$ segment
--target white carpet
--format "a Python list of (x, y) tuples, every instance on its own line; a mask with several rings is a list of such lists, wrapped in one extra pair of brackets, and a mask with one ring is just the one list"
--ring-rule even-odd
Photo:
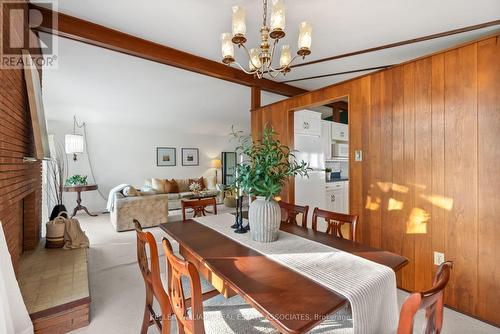
[[(103, 214), (97, 217), (90, 217), (84, 214), (76, 216), (89, 237), (91, 245), (89, 252), (89, 268), (91, 299), (91, 321), (88, 327), (73, 331), (77, 333), (139, 333), (142, 319), (144, 303), (144, 283), (136, 262), (135, 231), (116, 233), (110, 223), (108, 214)], [(458, 334), (482, 333), (487, 334), (500, 333), (499, 329), (457, 312), (445, 309), (443, 334), (449, 333)], [(236, 319), (242, 315), (245, 316), (247, 306), (237, 297), (231, 300), (237, 307), (220, 306), (224, 300), (221, 295), (204, 303), (205, 309), (211, 312), (216, 316), (222, 311), (231, 315), (228, 319)], [(149, 228), (158, 242), (162, 272), (165, 270), (163, 252), (160, 242), (165, 235), (159, 228)], [(320, 333), (339, 333), (345, 331), (333, 320), (327, 321), (324, 328), (314, 331)], [(264, 333), (274, 331), (267, 323), (263, 323), (260, 319), (251, 319), (253, 327)], [(238, 323), (225, 320), (217, 330), (217, 333), (225, 333), (238, 327)], [(171, 211), (170, 221), (180, 220), (181, 216), (179, 211)], [(349, 322), (349, 313), (338, 313), (336, 318)], [(397, 291), (400, 306), (408, 294), (402, 291)], [(423, 315), (421, 314), (416, 320), (416, 333), (420, 331)], [(148, 333), (159, 333), (155, 327), (151, 327)], [(230, 211), (219, 206), (219, 213)], [(338, 330), (332, 331), (333, 327)]]

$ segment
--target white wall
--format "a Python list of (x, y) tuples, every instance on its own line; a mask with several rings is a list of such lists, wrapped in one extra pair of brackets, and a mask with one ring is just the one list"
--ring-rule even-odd
[[(231, 125), (235, 125), (239, 130), (250, 131), (250, 88), (215, 78), (206, 76), (63, 38), (59, 38), (58, 46), (59, 58), (57, 68), (44, 68), (43, 78), (43, 99), (49, 132), (55, 134), (60, 143), (64, 145), (64, 135), (72, 132), (72, 119), (75, 114), (79, 121), (87, 121), (90, 156), (94, 165), (96, 180), (102, 192), (107, 195), (109, 189), (121, 183), (130, 183), (137, 186), (142, 186), (144, 179), (154, 177), (177, 178), (198, 177), (209, 171), (211, 159), (220, 155), (221, 151), (233, 151), (235, 146), (227, 141)], [(175, 147), (177, 151), (177, 167), (156, 167), (156, 150), (158, 146)], [(200, 167), (181, 167), (180, 157), (181, 147), (198, 147), (200, 154)], [(69, 175), (77, 174), (90, 175), (88, 156), (84, 154), (74, 163), (69, 155)], [(96, 192), (82, 193), (83, 204), (96, 211), (102, 211), (105, 207), (105, 202)], [(264, 92), (262, 96), (262, 104), (271, 103), (286, 97)], [(75, 206), (75, 194), (65, 194), (65, 204), (69, 210)]]
[[(135, 186), (142, 187), (144, 179), (153, 177), (172, 178), (192, 178), (199, 177), (205, 174), (214, 175), (214, 170), (210, 168), (211, 159), (220, 158), (221, 151), (234, 151), (235, 143), (230, 141), (228, 135), (231, 129), (220, 129), (220, 133), (211, 135), (191, 134), (170, 131), (165, 129), (136, 128), (103, 124), (87, 124), (87, 139), (89, 147), (86, 148), (86, 153), (79, 155), (76, 162), (72, 161), (72, 156), (68, 155), (68, 175), (78, 174), (87, 175), (92, 182), (88, 158), (90, 158), (93, 164), (96, 181), (105, 197), (110, 189), (121, 183), (129, 183)], [(177, 148), (177, 167), (156, 167), (156, 150), (158, 146), (173, 147)], [(64, 135), (72, 132), (72, 123), (48, 120), (48, 130), (50, 134), (54, 134), (56, 140), (64, 146)], [(93, 211), (100, 212), (105, 209), (105, 202), (96, 191), (82, 193), (82, 204), (86, 206)], [(181, 166), (181, 147), (192, 147), (199, 148), (199, 166)], [(76, 194), (67, 192), (64, 196), (64, 203), (68, 210), (72, 210), (76, 204)], [(219, 181), (222, 173), (219, 171)]]

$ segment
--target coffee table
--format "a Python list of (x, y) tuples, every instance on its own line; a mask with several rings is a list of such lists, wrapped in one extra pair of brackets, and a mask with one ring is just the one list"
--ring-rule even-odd
[[(186, 209), (190, 208), (194, 214), (193, 218), (196, 217), (206, 216), (206, 213), (210, 213), (217, 214), (217, 209), (216, 196), (212, 195), (209, 196), (205, 195), (194, 195), (189, 198), (183, 199), (181, 201), (183, 220), (184, 222), (186, 219)], [(212, 212), (205, 209), (209, 206), (213, 206), (213, 210)]]

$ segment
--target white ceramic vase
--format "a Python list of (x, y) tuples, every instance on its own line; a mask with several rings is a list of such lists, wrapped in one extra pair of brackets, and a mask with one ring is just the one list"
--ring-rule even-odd
[(260, 242), (272, 242), (278, 240), (278, 234), (281, 218), (281, 210), (279, 204), (273, 200), (268, 200), (263, 196), (258, 196), (255, 200), (250, 203), (249, 212), (249, 220), (251, 236), (252, 240)]

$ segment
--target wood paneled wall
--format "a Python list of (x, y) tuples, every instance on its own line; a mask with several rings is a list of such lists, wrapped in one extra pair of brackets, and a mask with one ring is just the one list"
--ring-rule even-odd
[[(0, 69), (0, 216), (13, 262), (15, 267), (23, 249), (31, 249), (37, 245), (40, 237), (41, 207), (41, 163), (23, 163), (23, 157), (34, 156), (34, 149), (30, 117), (23, 71), (19, 69)], [(19, 38), (20, 32), (11, 36)], [(8, 28), (3, 25), (2, 30)]]
[[(256, 138), (265, 124), (270, 124), (278, 131), (283, 142), (293, 147), (293, 111), (312, 105), (322, 105), (346, 94), (349, 98), (350, 152), (350, 212), (360, 215), (359, 238), (365, 243), (404, 255), (411, 261), (398, 275), (398, 286), (408, 290), (422, 290), (431, 286), (434, 270), (433, 251), (444, 252), (446, 259), (454, 262), (452, 278), (446, 292), (446, 305), (500, 326), (500, 195), (500, 68), (500, 36), (494, 36), (339, 84), (331, 86), (269, 105), (252, 112), (252, 131)], [(293, 186), (289, 186), (283, 195), (284, 199), (293, 200)], [(363, 162), (353, 162), (354, 150), (363, 152)]]

